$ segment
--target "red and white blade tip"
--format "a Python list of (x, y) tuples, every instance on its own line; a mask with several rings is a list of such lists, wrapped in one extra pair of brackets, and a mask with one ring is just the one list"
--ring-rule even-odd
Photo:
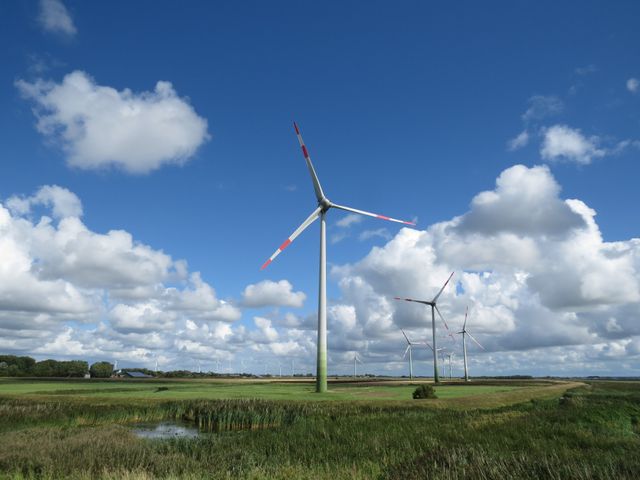
[(263, 270), (272, 262), (274, 258), (282, 252), (286, 247), (292, 243), (291, 239), (289, 238), (288, 237), (270, 258), (262, 265), (261, 270)]
[(295, 121), (293, 123), (296, 134), (299, 135), (299, 129)]
[(417, 224), (414, 222), (406, 221), (398, 219), (395, 219), (387, 216), (381, 215), (376, 215), (376, 218), (391, 221), (408, 225), (414, 226)]

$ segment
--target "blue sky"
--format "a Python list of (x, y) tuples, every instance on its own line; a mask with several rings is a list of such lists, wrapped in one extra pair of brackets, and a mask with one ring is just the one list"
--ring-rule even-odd
[[(0, 7), (0, 103), (0, 136), (4, 159), (0, 164), (0, 202), (33, 197), (27, 210), (7, 210), (34, 225), (59, 196), (37, 195), (41, 186), (56, 185), (74, 193), (82, 207), (81, 223), (91, 232), (127, 231), (134, 242), (188, 263), (188, 273), (144, 280), (156, 293), (131, 298), (113, 291), (122, 286), (99, 281), (99, 264), (84, 272), (38, 267), (78, 253), (67, 247), (53, 257), (32, 247), (28, 236), (19, 238), (34, 280), (67, 282), (82, 295), (104, 298), (92, 309), (72, 309), (61, 316), (45, 309), (49, 337), (62, 339), (34, 355), (61, 357), (65, 341), (79, 344), (78, 356), (122, 357), (131, 363), (144, 363), (156, 355), (175, 366), (188, 358), (254, 358), (256, 363), (294, 358), (313, 364), (313, 330), (302, 328), (316, 309), (318, 228), (315, 224), (264, 272), (258, 267), (315, 207), (312, 188), (291, 124), (297, 120), (328, 197), (336, 202), (396, 217), (418, 220), (418, 231), (431, 240), (439, 226), (476, 211), (471, 202), (479, 192), (498, 190), (496, 178), (505, 178), (504, 192), (523, 188), (514, 172), (541, 182), (533, 191), (552, 190), (541, 200), (551, 202), (545, 215), (564, 215), (564, 199), (578, 199), (595, 212), (602, 244), (592, 245), (578, 258), (613, 258), (622, 249), (629, 259), (579, 272), (615, 282), (617, 269), (637, 280), (638, 174), (640, 109), (638, 7), (634, 2), (459, 2), (454, 5), (419, 2), (276, 2), (48, 2), (4, 2)], [(576, 352), (566, 372), (586, 373), (590, 369), (613, 373), (620, 360), (608, 352), (623, 348), (632, 375), (639, 371), (638, 285), (614, 302), (589, 293), (584, 281), (577, 288), (583, 295), (569, 306), (552, 301), (533, 279), (524, 290), (500, 301), (469, 299), (462, 277), (447, 316), (458, 322), (468, 300), (478, 303), (481, 336), (489, 346), (483, 366), (514, 355), (514, 370), (541, 373), (526, 357), (544, 348)], [(337, 224), (346, 215), (332, 210), (329, 216), (330, 301), (334, 307), (334, 370), (338, 372), (351, 351), (366, 351), (371, 370), (400, 370), (405, 365), (381, 344), (399, 344), (398, 327), (424, 330), (418, 314), (390, 304), (369, 312), (373, 298), (396, 295), (401, 281), (381, 282), (403, 273), (402, 265), (369, 266), (376, 253), (392, 251), (401, 228), (368, 218), (344, 228)], [(427, 294), (440, 283), (440, 269), (537, 277), (574, 268), (551, 263), (544, 272), (521, 259), (506, 263), (500, 253), (483, 262), (450, 258), (434, 244), (415, 257), (401, 248), (397, 262), (412, 261), (421, 285), (407, 295)], [(485, 240), (509, 231), (528, 245), (535, 243), (539, 256), (586, 243), (546, 231), (493, 224), (494, 216), (524, 218), (532, 212), (522, 200), (481, 215)], [(233, 320), (194, 315), (158, 298), (158, 289), (187, 290), (193, 271), (237, 310)], [(535, 297), (560, 334), (556, 337), (522, 344), (511, 340), (526, 315), (521, 306)], [(118, 304), (135, 310), (152, 304), (165, 331), (187, 331), (188, 320), (213, 335), (209, 344), (186, 335), (173, 337), (149, 321), (123, 327), (113, 320)], [(303, 303), (272, 300), (255, 309), (242, 294), (247, 286), (284, 280), (307, 297)], [(5, 351), (29, 354), (35, 343), (12, 341), (32, 337), (7, 320)], [(29, 304), (15, 307), (6, 291), (0, 306), (8, 318), (23, 318)], [(81, 107), (69, 107), (81, 97), (69, 87), (73, 78), (89, 87)], [(71, 133), (79, 117), (98, 134)], [(160, 126), (153, 122), (175, 106), (181, 113)], [(136, 102), (145, 121), (120, 114)], [(142, 336), (154, 330), (163, 339), (156, 345), (145, 345)], [(171, 82), (170, 92), (156, 89), (157, 82)], [(483, 255), (482, 242), (464, 237)], [(387, 309), (377, 328), (370, 320)], [(102, 335), (110, 345), (90, 343)], [(220, 321), (226, 334), (212, 334)], [(17, 284), (8, 270), (4, 282)], [(563, 275), (548, 280), (563, 285)], [(504, 313), (504, 324), (491, 322)], [(159, 318), (169, 309), (176, 316)], [(508, 170), (522, 164), (527, 170)]]

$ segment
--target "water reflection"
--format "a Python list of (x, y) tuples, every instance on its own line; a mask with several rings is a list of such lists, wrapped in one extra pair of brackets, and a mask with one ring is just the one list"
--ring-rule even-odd
[(198, 437), (199, 433), (197, 428), (184, 424), (166, 422), (156, 424), (138, 424), (134, 426), (132, 430), (134, 434), (140, 438), (149, 439), (191, 438), (195, 438)]

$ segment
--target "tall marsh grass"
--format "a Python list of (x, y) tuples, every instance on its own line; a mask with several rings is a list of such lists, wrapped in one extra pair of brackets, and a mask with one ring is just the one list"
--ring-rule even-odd
[[(228, 478), (389, 479), (458, 478), (481, 479), (517, 478), (534, 479), (636, 479), (640, 470), (640, 384), (594, 383), (592, 389), (565, 393), (566, 400), (538, 400), (490, 410), (459, 410), (416, 408), (411, 401), (406, 404), (361, 404), (346, 402), (295, 402), (254, 400), (178, 401), (150, 404), (139, 402), (72, 401), (15, 399), (0, 399), (0, 478), (121, 478), (136, 479), (159, 478)], [(129, 422), (182, 419), (194, 422), (204, 432), (214, 432), (192, 440), (147, 441), (136, 438), (126, 426)]]

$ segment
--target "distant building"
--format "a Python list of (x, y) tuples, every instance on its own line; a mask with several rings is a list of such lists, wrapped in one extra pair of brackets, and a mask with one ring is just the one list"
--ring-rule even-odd
[(153, 378), (153, 376), (141, 372), (135, 371), (129, 371), (123, 370), (120, 372), (120, 376), (128, 378)]

